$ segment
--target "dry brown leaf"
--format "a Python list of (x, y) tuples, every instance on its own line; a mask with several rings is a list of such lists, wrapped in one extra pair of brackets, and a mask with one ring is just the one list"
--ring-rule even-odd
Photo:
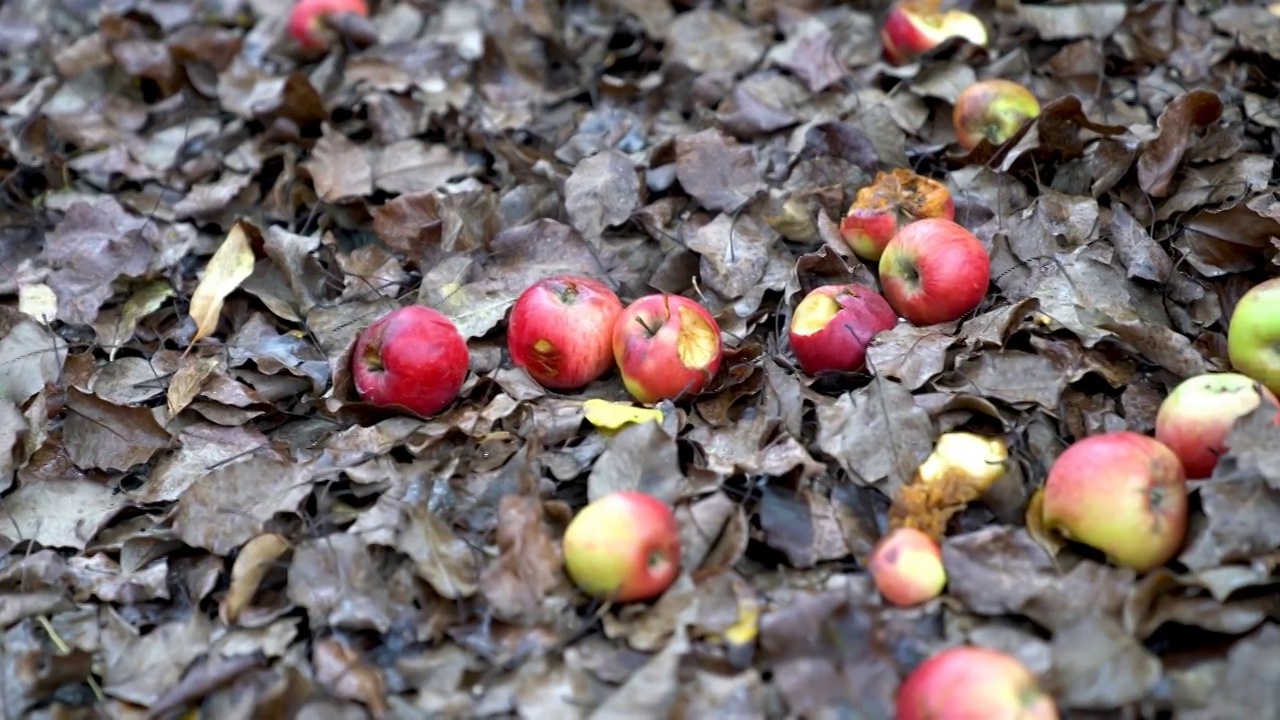
[(229, 588), (219, 606), (219, 618), (227, 625), (234, 625), (243, 609), (248, 606), (265, 575), (284, 553), (290, 550), (291, 546), (287, 539), (277, 533), (266, 533), (253, 538), (241, 548), (232, 567)]

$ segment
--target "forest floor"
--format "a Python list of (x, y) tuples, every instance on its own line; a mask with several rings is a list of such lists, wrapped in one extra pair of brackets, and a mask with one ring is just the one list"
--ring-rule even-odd
[[(1228, 368), (1225, 328), (1238, 298), (1274, 270), (1280, 226), (1280, 16), (1263, 2), (973, 3), (992, 35), (989, 49), (955, 41), (902, 68), (883, 62), (878, 31), (884, 4), (812, 0), (384, 1), (331, 52), (304, 53), (285, 35), (286, 0), (13, 0), (0, 5), (0, 640), (0, 708), (16, 718), (385, 718), (462, 717), (891, 718), (901, 678), (939, 648), (964, 643), (1002, 648), (1030, 667), (1066, 717), (1280, 718), (1280, 431), (1263, 422), (1239, 429), (1212, 479), (1192, 482), (1190, 531), (1168, 566), (1137, 574), (1026, 522), (1028, 501), (1066, 445), (1120, 428), (1150, 434), (1159, 403), (1182, 378)], [(982, 305), (956, 322), (918, 327), (904, 321), (871, 344), (867, 371), (809, 378), (796, 367), (785, 330), (798, 299), (818, 284), (878, 283), (876, 271), (847, 250), (837, 228), (857, 189), (896, 167), (945, 181), (961, 223), (989, 249), (992, 281)], [(726, 362), (702, 395), (659, 406), (656, 422), (587, 414), (585, 399), (630, 400), (614, 372), (578, 393), (547, 392), (510, 364), (504, 315), (526, 285), (558, 272), (605, 279), (625, 302), (661, 290), (704, 302), (724, 330)], [(884, 603), (864, 567), (895, 498), (943, 431), (997, 434), (1011, 447), (1008, 472), (995, 491), (951, 518), (942, 545), (949, 584), (942, 598), (905, 610)], [(565, 579), (559, 542), (569, 517), (592, 496), (637, 487), (673, 503), (682, 531), (684, 572), (657, 602), (601, 607)], [(372, 408), (355, 397), (349, 364), (355, 336), (384, 312), (414, 302), (446, 313), (468, 341), (472, 367), (457, 403), (428, 420)], [(959, 150), (950, 113), (960, 90), (988, 76), (1017, 80), (1036, 92), (1044, 111), (1010, 144)]]

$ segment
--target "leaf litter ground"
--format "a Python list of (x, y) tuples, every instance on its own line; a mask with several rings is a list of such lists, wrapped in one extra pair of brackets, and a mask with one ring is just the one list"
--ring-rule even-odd
[[(1213, 479), (1195, 484), (1192, 532), (1174, 564), (1140, 577), (1049, 541), (1022, 520), (1027, 498), (1069, 440), (1123, 427), (1149, 433), (1159, 401), (1182, 377), (1227, 368), (1224, 327), (1237, 298), (1276, 269), (1280, 18), (1262, 2), (975, 3), (994, 35), (992, 51), (951, 44), (918, 65), (895, 69), (879, 61), (879, 2), (683, 2), (374, 2), (377, 42), (305, 58), (284, 39), (285, 0), (96, 3), (17, 1), (1, 6), (0, 443), (0, 700), (5, 718), (176, 717), (197, 707), (204, 718), (521, 717), (889, 717), (900, 678), (937, 648), (963, 641), (1009, 650), (1039, 675), (1068, 717), (1280, 717), (1280, 596), (1273, 570), (1280, 559), (1280, 431), (1260, 415), (1240, 424)], [(781, 329), (802, 292), (832, 282), (874, 283), (874, 275), (842, 246), (835, 226), (857, 188), (890, 167), (910, 167), (948, 183), (961, 221), (991, 250), (994, 284), (983, 305), (959, 323), (884, 332), (869, 351), (870, 373), (808, 379), (793, 367)], [(715, 313), (729, 340), (729, 360), (708, 392), (647, 422), (597, 428), (582, 401), (628, 399), (614, 376), (573, 395), (546, 393), (504, 358), (503, 315), (529, 282), (559, 271), (603, 277), (627, 300), (655, 290), (696, 295)], [(885, 525), (888, 504), (942, 431), (1002, 432), (1013, 448), (1012, 481), (952, 519), (943, 551), (951, 582), (943, 599), (909, 611), (883, 605), (862, 567)], [(639, 487), (676, 504), (687, 571), (656, 604), (601, 611), (563, 578), (558, 540), (574, 508), (610, 490)], [(458, 404), (427, 421), (384, 414), (355, 400), (348, 366), (355, 335), (381, 313), (413, 301), (441, 309), (469, 340), (473, 368)], [(974, 79), (999, 76), (1027, 83), (1043, 102), (1043, 116), (1008, 146), (956, 154), (949, 106)]]

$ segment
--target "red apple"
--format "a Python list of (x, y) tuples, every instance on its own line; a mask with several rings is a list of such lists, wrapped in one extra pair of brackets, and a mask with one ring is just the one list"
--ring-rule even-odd
[(1183, 467), (1174, 452), (1156, 439), (1130, 431), (1117, 431), (1089, 437), (1073, 443), (1054, 462), (1044, 486), (1042, 511), (1045, 527), (1104, 553), (1117, 565), (1145, 572), (1164, 564), (1178, 552), (1185, 538), (1187, 522), (1187, 492)]
[(939, 546), (930, 536), (917, 529), (909, 527), (900, 527), (892, 530), (879, 541), (873, 550), (867, 566), (881, 595), (891, 604), (902, 607), (914, 606), (936, 598), (942, 591), (946, 583), (946, 575)]
[(958, 141), (967, 150), (974, 149), (983, 138), (995, 145), (1001, 145), (1014, 136), (1024, 123), (1040, 115), (1040, 106), (1034, 94), (1023, 85), (1004, 79), (989, 79), (972, 84), (958, 95), (953, 113), (953, 121)]
[(1226, 439), (1236, 419), (1253, 411), (1264, 399), (1273, 406), (1280, 405), (1275, 395), (1259, 383), (1242, 374), (1224, 372), (1203, 374), (1183, 381), (1167, 396), (1160, 406), (1155, 423), (1155, 437), (1178, 456), (1189, 479), (1206, 478), (1210, 476), (1220, 456), (1226, 452)]
[(601, 377), (614, 364), (611, 343), (613, 326), (624, 308), (616, 294), (601, 282), (585, 277), (562, 275), (542, 279), (530, 286), (518, 297), (509, 316), (507, 338), (508, 348), (513, 361), (544, 387), (556, 389), (579, 388)]
[(674, 581), (680, 571), (680, 529), (668, 504), (651, 495), (635, 491), (619, 491), (602, 496), (579, 511), (568, 525), (563, 540), (563, 551), (566, 573), (575, 584), (589, 595), (622, 603), (646, 600), (662, 594)]
[(1017, 658), (997, 650), (975, 646), (959, 646), (946, 649), (930, 657), (914, 669), (897, 691), (896, 720), (1056, 720), (1059, 716), (1053, 699), (1040, 688), (1034, 675)]
[(368, 8), (365, 0), (299, 0), (292, 8), (288, 21), (288, 34), (302, 47), (311, 50), (320, 49), (328, 46), (334, 41), (334, 33), (329, 29), (328, 24), (333, 16), (351, 12), (364, 18), (368, 16)]
[(950, 193), (944, 184), (901, 167), (888, 173), (880, 171), (871, 184), (860, 189), (840, 225), (841, 237), (854, 253), (865, 260), (879, 260), (888, 241), (906, 224), (917, 219), (932, 218), (954, 219), (955, 206)]
[(898, 316), (883, 297), (868, 287), (853, 284), (820, 286), (809, 293), (795, 309), (790, 326), (790, 344), (803, 371), (811, 375), (827, 371), (856, 371), (864, 366), (867, 346), (876, 334), (896, 327)]
[(960, 37), (973, 44), (985, 47), (988, 41), (987, 29), (976, 16), (968, 12), (959, 10), (940, 11), (937, 0), (905, 0), (892, 6), (881, 29), (881, 36), (885, 57), (893, 64), (905, 64), (953, 37)]
[(717, 323), (707, 309), (692, 299), (672, 294), (652, 294), (636, 300), (619, 315), (613, 330), (612, 345), (615, 359), (625, 386), (634, 398), (645, 404), (697, 394), (718, 371), (722, 355), (721, 333)]
[(907, 224), (891, 239), (879, 261), (879, 272), (885, 298), (898, 313), (917, 325), (928, 325), (953, 321), (975, 309), (983, 299), (990, 281), (990, 260), (984, 246), (974, 235), (953, 221), (942, 219), (924, 219)]
[(469, 369), (469, 355), (465, 341), (451, 321), (436, 310), (422, 306), (412, 305), (394, 310), (371, 324), (358, 338), (354, 349), (352, 370), (356, 390), (366, 402), (379, 407), (402, 407), (422, 416), (430, 416), (445, 408), (457, 397)]

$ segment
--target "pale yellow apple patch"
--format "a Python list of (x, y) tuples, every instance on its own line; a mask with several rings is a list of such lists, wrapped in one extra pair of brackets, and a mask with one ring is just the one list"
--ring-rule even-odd
[(939, 595), (946, 584), (946, 575), (944, 566), (939, 557), (927, 551), (916, 548), (908, 548), (903, 550), (898, 560), (897, 565), (900, 577), (909, 578), (911, 582), (926, 590), (930, 599)]
[(554, 345), (549, 341), (544, 338), (536, 341), (533, 346), (533, 350), (538, 353), (543, 354), (549, 353), (554, 349)]
[(651, 421), (661, 423), (663, 418), (663, 412), (659, 409), (636, 407), (627, 403), (619, 403), (593, 398), (583, 402), (584, 417), (595, 427), (610, 430), (617, 430), (627, 425), (634, 424), (640, 424)]
[(685, 307), (678, 308), (681, 324), (676, 343), (677, 354), (680, 361), (685, 367), (696, 369), (706, 368), (714, 361), (720, 350), (721, 340), (717, 332), (695, 311)]
[(795, 334), (805, 336), (811, 335), (823, 329), (835, 316), (841, 308), (834, 298), (820, 293), (809, 293), (796, 308), (791, 325), (791, 329)]
[(949, 432), (940, 436), (932, 453), (918, 468), (919, 479), (925, 483), (937, 483), (950, 475), (953, 482), (963, 477), (972, 483), (973, 490), (980, 494), (1004, 474), (1008, 457), (1007, 444), (1001, 439), (964, 432)]

